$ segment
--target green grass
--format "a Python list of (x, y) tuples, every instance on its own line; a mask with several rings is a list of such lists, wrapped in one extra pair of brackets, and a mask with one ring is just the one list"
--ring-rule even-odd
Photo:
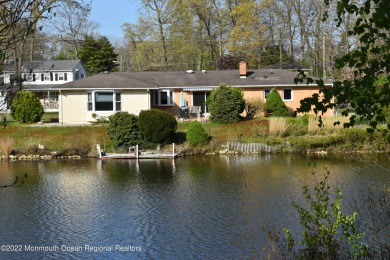
[[(59, 118), (59, 113), (57, 112), (47, 112), (45, 113), (44, 113), (41, 119), (42, 122), (47, 122), (45, 123), (52, 122), (58, 122)], [(18, 126), (16, 125), (21, 125), (21, 124), (13, 119), (9, 113), (7, 116), (8, 122), (7, 120), (7, 125)], [(0, 126), (2, 125), (4, 116), (6, 114), (2, 114), (1, 116), (0, 114), (1, 123), (0, 121)]]
[(11, 123), (5, 128), (0, 128), (0, 138), (12, 138), (17, 153), (35, 153), (39, 144), (43, 144), (48, 151), (55, 151), (61, 153), (68, 154), (74, 151), (86, 155), (96, 153), (95, 146), (100, 143), (101, 144), (105, 143), (107, 148), (112, 149), (113, 144), (106, 134), (107, 131), (105, 126), (59, 126), (47, 127), (31, 126), (23, 124), (17, 124)]
[(59, 118), (59, 113), (57, 112), (47, 112), (43, 114), (41, 121), (46, 122), (58, 122)]
[[(321, 132), (316, 135), (304, 134), (305, 131), (288, 131), (285, 136), (281, 137), (268, 132), (268, 119), (260, 118), (250, 120), (246, 120), (238, 123), (228, 124), (218, 124), (210, 122), (202, 123), (206, 133), (212, 137), (212, 147), (218, 147), (218, 144), (223, 144), (227, 142), (260, 142), (272, 145), (284, 143), (288, 140), (292, 144), (293, 150), (300, 151), (304, 151), (310, 149), (319, 149), (344, 151), (353, 150), (369, 150), (390, 151), (390, 131), (385, 129), (374, 134), (370, 134), (366, 133), (365, 128), (341, 129), (336, 129), (325, 135)], [(114, 152), (113, 143), (107, 135), (107, 124), (84, 126), (49, 126), (51, 127), (33, 126), (30, 124), (21, 124), (17, 122), (7, 122), (7, 126), (5, 129), (0, 123), (0, 140), (8, 138), (12, 139), (13, 150), (17, 153), (32, 154), (37, 153), (38, 144), (44, 144), (47, 152), (55, 151), (61, 154), (69, 155), (72, 154), (96, 156), (96, 144), (105, 145), (106, 152)], [(175, 143), (185, 145), (185, 135), (191, 122), (178, 122), (176, 138)], [(294, 123), (289, 122), (296, 129)]]
[[(273, 120), (273, 118), (258, 118), (251, 120), (246, 120), (232, 124), (218, 124), (210, 122), (201, 123), (206, 132), (211, 136), (214, 143), (237, 142), (251, 143), (252, 142), (261, 142), (273, 145), (284, 143), (288, 141), (292, 144), (293, 150), (300, 151), (311, 150), (316, 149), (334, 151), (362, 150), (379, 151), (390, 151), (390, 132), (385, 129), (375, 132), (375, 134), (368, 134), (364, 127), (358, 126), (351, 129), (344, 129), (341, 127), (328, 126), (317, 130), (315, 134), (308, 132), (313, 126), (302, 123), (302, 118), (288, 118), (288, 124), (290, 126), (283, 135), (276, 133), (269, 132), (269, 120)], [(179, 122), (177, 131), (185, 134), (189, 126), (190, 122)], [(333, 118), (326, 118), (327, 122), (332, 120), (341, 120), (335, 117)]]

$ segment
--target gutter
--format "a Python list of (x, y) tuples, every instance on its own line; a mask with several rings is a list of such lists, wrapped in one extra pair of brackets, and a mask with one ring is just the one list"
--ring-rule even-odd
[[(103, 91), (108, 89), (116, 91), (114, 90), (150, 90), (150, 88), (61, 88), (61, 90), (68, 91), (76, 90), (83, 91), (98, 91), (102, 90)], [(151, 89), (160, 89), (156, 87)]]

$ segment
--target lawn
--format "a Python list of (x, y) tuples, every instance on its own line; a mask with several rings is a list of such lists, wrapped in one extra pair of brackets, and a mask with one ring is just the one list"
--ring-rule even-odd
[[(33, 126), (30, 124), (22, 124), (10, 122), (6, 128), (0, 128), (0, 140), (7, 139), (11, 144), (16, 153), (23, 153), (28, 154), (38, 153), (37, 148), (39, 144), (44, 145), (46, 150), (55, 151), (65, 154), (71, 154), (75, 152), (83, 155), (87, 155), (94, 151), (97, 143), (104, 144), (109, 148), (111, 148), (113, 144), (106, 135), (106, 127), (101, 125), (93, 126), (53, 126), (49, 127)], [(0, 154), (1, 152), (2, 147), (0, 147)]]

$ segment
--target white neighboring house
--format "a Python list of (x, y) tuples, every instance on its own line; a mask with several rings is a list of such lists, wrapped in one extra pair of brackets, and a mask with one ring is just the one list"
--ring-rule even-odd
[[(59, 112), (59, 91), (58, 86), (62, 84), (81, 79), (87, 77), (87, 71), (80, 60), (51, 60), (47, 61), (30, 61), (22, 63), (21, 71), (23, 79), (23, 90), (33, 91), (39, 98), (45, 109), (45, 112)], [(10, 83), (11, 76), (15, 74), (15, 67), (13, 63), (5, 66), (3, 78), (5, 84)], [(0, 101), (5, 98), (0, 95)]]

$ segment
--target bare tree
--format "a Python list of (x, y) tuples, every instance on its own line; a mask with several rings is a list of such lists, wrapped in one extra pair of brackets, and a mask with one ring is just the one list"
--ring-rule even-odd
[(60, 40), (61, 41), (70, 46), (74, 53), (74, 57), (78, 59), (79, 55), (78, 51), (80, 43), (85, 35), (91, 35), (98, 27), (98, 25), (88, 20), (88, 17), (91, 11), (92, 5), (92, 1), (76, 0), (60, 0), (60, 8), (57, 9), (57, 14), (55, 18), (50, 21), (49, 27), (54, 28)]
[(37, 24), (43, 19), (48, 18), (53, 13), (52, 11), (56, 6), (57, 0), (0, 0), (0, 10), (1, 14), (0, 19), (0, 49), (2, 62), (1, 63), (1, 70), (3, 70), (5, 62), (13, 61), (14, 69), (14, 75), (10, 77), (10, 81), (8, 84), (4, 84), (4, 78), (0, 88), (1, 88), (0, 111), (6, 110), (9, 103), (17, 91), (21, 90), (22, 86), (22, 78), (20, 72), (21, 65), (24, 58), (24, 47), (30, 36), (30, 40), (37, 31)]
[(142, 0), (142, 4), (148, 9), (152, 12), (154, 13), (154, 18), (157, 23), (159, 39), (162, 45), (164, 64), (165, 69), (169, 68), (168, 67), (168, 57), (167, 36), (166, 29), (167, 25), (171, 22), (169, 21), (170, 13), (169, 8), (167, 8), (168, 4), (168, 1), (164, 0)]

